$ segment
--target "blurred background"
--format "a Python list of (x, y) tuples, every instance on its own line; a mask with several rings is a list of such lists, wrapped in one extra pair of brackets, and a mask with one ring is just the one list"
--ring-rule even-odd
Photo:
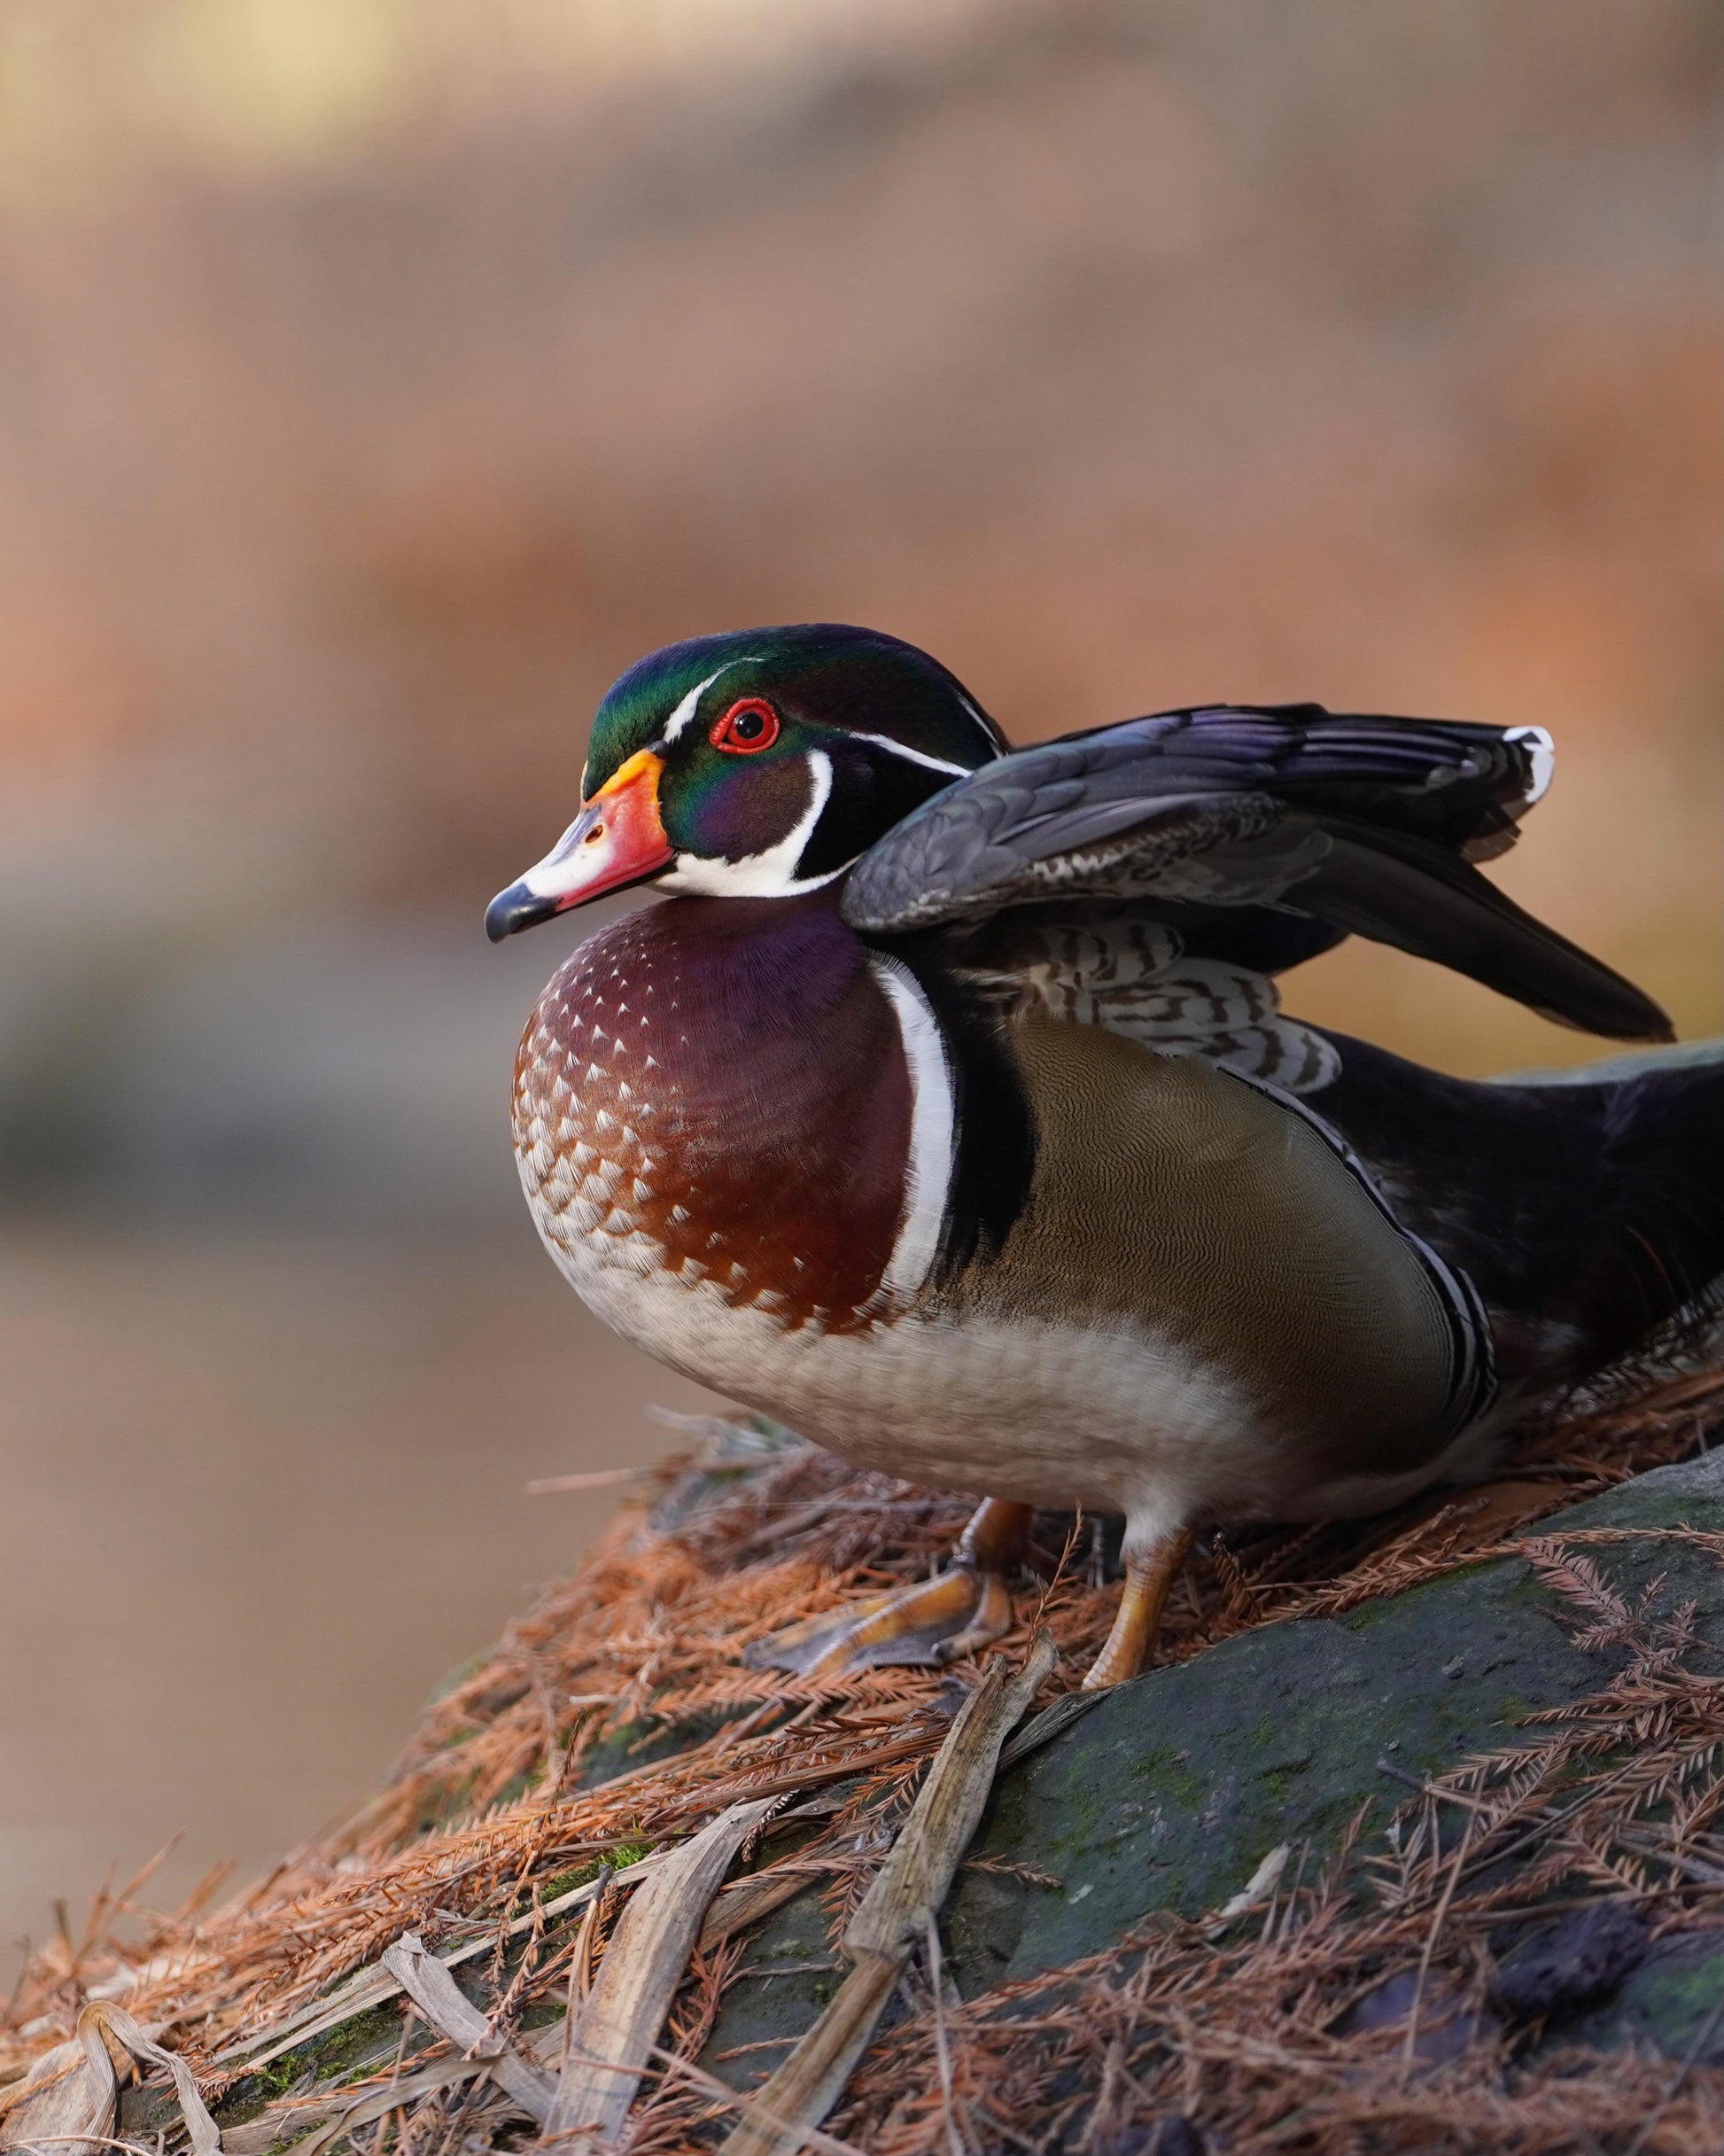
[[(541, 1257), (516, 1191), (506, 1128), (512, 1041), (575, 926), (489, 949), (478, 915), (573, 813), (588, 713), (618, 669), (662, 641), (730, 626), (822, 617), (869, 622), (932, 648), (1021, 740), (1193, 699), (1285, 699), (1551, 727), (1560, 767), (1504, 886), (1663, 998), (1689, 1037), (1721, 1024), (1717, 11), (1704, 0), (4, 0), (0, 29), (0, 1937), (10, 1941), (182, 1829), (154, 1893), (170, 1897), (221, 1856), (251, 1868), (366, 1788), (435, 1681), (579, 1553), (606, 1501), (525, 1497), (526, 1478), (646, 1459), (671, 1441), (642, 1408), (700, 1398), (604, 1338)], [(1397, 954), (1352, 947), (1309, 969), (1293, 1008), (1462, 1072), (1586, 1059), (1599, 1047)]]

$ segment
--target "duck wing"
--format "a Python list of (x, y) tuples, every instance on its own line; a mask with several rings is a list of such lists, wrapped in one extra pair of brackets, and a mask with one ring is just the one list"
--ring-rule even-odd
[(1316, 704), (1206, 707), (1159, 713), (1008, 754), (922, 804), (863, 856), (850, 874), (842, 902), (845, 919), (864, 933), (888, 935), (975, 924), (1013, 908), (1079, 900), (1147, 918), (1223, 920), (1237, 908), (1242, 956), (1261, 947), (1276, 915), (1323, 925), (1308, 949), (1356, 933), (1451, 968), (1557, 1020), (1613, 1039), (1670, 1039), (1666, 1016), (1636, 987), (1504, 897), (1472, 865), (1506, 850), (1549, 779), (1552, 745), (1542, 729), (1329, 712)]

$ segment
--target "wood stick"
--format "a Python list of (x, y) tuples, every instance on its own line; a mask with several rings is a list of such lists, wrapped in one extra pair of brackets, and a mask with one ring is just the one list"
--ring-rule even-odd
[(869, 2041), (910, 1952), (943, 1905), (994, 1784), (1003, 1746), (1056, 1662), (1052, 1636), (1038, 1631), (1022, 1671), (1009, 1678), (1001, 1662), (991, 1665), (955, 1719), (897, 1838), (846, 1929), (843, 1943), (855, 1965), (819, 2020), (755, 2096), (761, 2111), (788, 2123), (784, 2129), (747, 2117), (721, 2144), (721, 2156), (788, 2156), (805, 2143), (838, 2100)]

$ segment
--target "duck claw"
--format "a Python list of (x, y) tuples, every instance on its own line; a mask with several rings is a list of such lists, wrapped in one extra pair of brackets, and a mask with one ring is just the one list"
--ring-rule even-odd
[(871, 1596), (789, 1627), (746, 1650), (743, 1659), (750, 1668), (779, 1668), (800, 1675), (823, 1677), (852, 1673), (883, 1665), (938, 1666), (966, 1658), (1006, 1634), (1013, 1621), (1011, 1601), (1003, 1575), (959, 1559), (935, 1578)]

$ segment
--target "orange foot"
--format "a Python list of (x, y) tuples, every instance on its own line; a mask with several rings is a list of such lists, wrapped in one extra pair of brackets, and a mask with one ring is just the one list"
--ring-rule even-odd
[(1136, 1677), (1148, 1666), (1172, 1579), (1191, 1547), (1193, 1533), (1185, 1529), (1127, 1557), (1125, 1583), (1109, 1638), (1083, 1682), (1083, 1690), (1104, 1689)]
[(1004, 1571), (1022, 1548), (1032, 1515), (1030, 1506), (990, 1498), (982, 1505), (967, 1527), (948, 1569), (929, 1581), (871, 1596), (788, 1629), (748, 1650), (745, 1659), (751, 1667), (778, 1667), (805, 1676), (828, 1677), (887, 1664), (944, 1664), (969, 1656), (1009, 1631), (1013, 1617)]

